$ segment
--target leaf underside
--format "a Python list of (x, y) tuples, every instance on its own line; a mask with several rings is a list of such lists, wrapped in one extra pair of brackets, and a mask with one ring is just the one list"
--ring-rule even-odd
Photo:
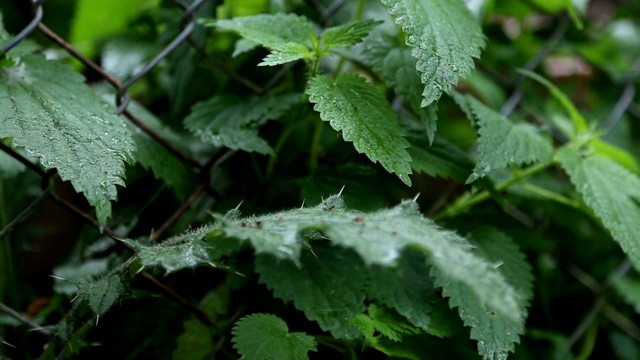
[(352, 141), (356, 150), (367, 155), (372, 162), (379, 162), (388, 171), (395, 174), (406, 184), (410, 186), (411, 181), (408, 175), (412, 173), (410, 165), (411, 158), (406, 149), (409, 145), (403, 135), (403, 131), (398, 122), (397, 117), (380, 91), (361, 77), (349, 74), (341, 76), (335, 81), (325, 76), (317, 76), (310, 80), (307, 92), (311, 102), (315, 103), (314, 109), (319, 112), (322, 119), (329, 122), (334, 129), (341, 132), (345, 141)]
[(371, 19), (363, 20), (352, 22), (327, 29), (322, 34), (320, 40), (326, 50), (336, 47), (344, 47), (354, 45), (362, 41), (370, 32), (374, 27), (381, 23), (380, 21), (376, 21)]
[(473, 57), (479, 57), (481, 50), (484, 46), (484, 38), (478, 21), (468, 9), (464, 2), (460, 0), (382, 0), (395, 21), (407, 35), (406, 43), (412, 48), (412, 55), (417, 59), (416, 68), (421, 74), (421, 80), (424, 85), (422, 106), (426, 106), (439, 99), (443, 92), (448, 92), (450, 86), (456, 84), (459, 78), (467, 75), (474, 68)]
[(122, 120), (114, 114), (113, 108), (99, 97), (84, 83), (84, 79), (69, 66), (27, 54), (14, 65), (0, 69), (0, 138), (13, 137), (12, 147), (25, 147), (28, 154), (38, 157), (45, 169), (55, 168), (63, 180), (70, 181), (76, 190), (84, 194), (91, 205), (95, 207), (98, 221), (103, 225), (111, 214), (111, 201), (117, 198), (116, 184), (124, 186), (122, 178), (126, 161), (132, 160), (135, 149), (131, 136)]

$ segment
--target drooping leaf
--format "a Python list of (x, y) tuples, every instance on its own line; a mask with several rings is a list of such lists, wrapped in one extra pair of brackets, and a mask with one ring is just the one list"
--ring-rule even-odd
[(474, 98), (468, 96), (467, 100), (479, 126), (479, 133), (477, 163), (472, 173), (466, 181), (470, 183), (486, 175), (493, 170), (505, 168), (510, 165), (522, 165), (550, 161), (553, 154), (553, 147), (549, 138), (542, 136), (538, 129), (528, 123), (514, 124), (498, 113), (490, 109)]
[(257, 65), (260, 66), (273, 66), (282, 64), (301, 59), (305, 59), (310, 58), (314, 55), (307, 47), (301, 44), (295, 43), (288, 43), (273, 51), (264, 58), (262, 62)]
[(164, 241), (155, 245), (145, 245), (137, 241), (131, 240), (125, 240), (125, 242), (136, 250), (136, 254), (141, 261), (143, 266), (159, 266), (164, 268), (167, 273), (174, 272), (186, 268), (193, 268), (197, 266), (207, 265), (211, 266), (212, 262), (208, 253), (208, 244), (204, 241), (208, 234), (214, 230), (211, 226), (206, 226), (197, 230), (188, 232)]
[(469, 10), (463, 1), (459, 0), (442, 1), (436, 0), (382, 0), (389, 12), (397, 23), (407, 35), (406, 43), (412, 48), (412, 56), (417, 59), (416, 68), (421, 74), (421, 80), (424, 86), (422, 106), (426, 106), (439, 99), (443, 92), (447, 92), (450, 86), (457, 83), (459, 77), (467, 75), (474, 66), (472, 57), (479, 57), (481, 50), (484, 46), (483, 34), (477, 20)]
[(135, 148), (130, 134), (122, 120), (115, 115), (112, 107), (95, 94), (84, 83), (84, 79), (68, 66), (36, 56), (27, 55), (12, 66), (0, 68), (0, 138), (13, 137), (12, 147), (24, 147), (29, 154), (37, 157), (46, 169), (56, 168), (62, 180), (69, 180), (77, 191), (83, 193), (91, 205), (95, 207), (98, 221), (103, 225), (111, 214), (111, 201), (117, 198), (116, 185), (123, 185), (124, 161), (131, 161)]
[(307, 352), (316, 350), (314, 338), (304, 333), (289, 333), (287, 325), (284, 321), (274, 315), (266, 314), (252, 314), (244, 317), (238, 321), (232, 331), (233, 336), (234, 347), (242, 355), (242, 359), (261, 360), (283, 359), (298, 360), (303, 360), (308, 359)]
[(305, 17), (294, 14), (277, 13), (279, 14), (266, 14), (228, 19), (204, 21), (205, 25), (214, 26), (234, 31), (244, 38), (261, 45), (273, 51), (260, 65), (276, 65), (310, 56), (314, 41), (317, 42), (315, 34), (311, 26)]
[[(438, 227), (419, 213), (416, 202), (406, 201), (393, 208), (370, 213), (363, 213), (346, 209), (341, 198), (332, 196), (319, 205), (311, 208), (303, 208), (230, 221), (221, 219), (219, 226), (221, 232), (239, 239), (250, 240), (252, 245), (259, 252), (268, 253), (278, 258), (296, 261), (304, 245), (305, 237), (310, 231), (320, 232), (334, 243), (355, 250), (366, 263), (394, 267), (404, 248), (411, 247), (425, 254), (433, 265), (439, 269), (449, 280), (463, 283), (473, 290), (475, 296), (493, 310), (507, 316), (518, 317), (519, 308), (516, 294), (503, 277), (490, 263), (473, 253), (471, 245), (463, 238)], [(452, 266), (452, 264), (464, 264), (464, 266)]]
[(270, 96), (259, 98), (251, 98), (245, 101), (229, 96), (217, 96), (209, 100), (198, 103), (193, 108), (191, 113), (184, 121), (185, 127), (203, 140), (217, 146), (225, 146), (232, 149), (265, 154), (271, 154), (273, 151), (267, 142), (258, 136), (257, 127), (270, 119), (278, 119), (299, 100), (299, 94), (285, 94), (287, 95)]
[(433, 143), (436, 131), (437, 123), (437, 109), (435, 103), (426, 107), (422, 107), (422, 92), (424, 86), (421, 81), (420, 76), (416, 69), (416, 60), (411, 55), (411, 50), (394, 43), (387, 39), (380, 37), (367, 43), (365, 55), (366, 61), (373, 66), (374, 70), (378, 73), (385, 82), (394, 88), (397, 94), (405, 99), (410, 105), (423, 124), (429, 139), (429, 144)]
[(172, 360), (199, 360), (206, 359), (213, 350), (214, 332), (207, 326), (200, 321), (195, 319), (191, 319), (183, 322), (184, 331), (177, 339), (177, 346), (172, 355)]
[(355, 253), (324, 246), (312, 246), (313, 251), (302, 251), (300, 259), (300, 267), (296, 266), (294, 262), (286, 260), (279, 260), (271, 256), (260, 255), (256, 259), (256, 270), (260, 275), (260, 282), (266, 284), (273, 292), (275, 296), (286, 301), (292, 301), (297, 309), (302, 310), (308, 319), (316, 321), (324, 331), (330, 331), (335, 338), (356, 339), (360, 337), (358, 331), (349, 320), (367, 309), (364, 304), (365, 295), (363, 288), (365, 277), (363, 263)]
[(344, 47), (354, 45), (362, 41), (374, 27), (382, 22), (369, 19), (367, 20), (362, 20), (349, 23), (327, 29), (322, 33), (320, 40), (325, 50), (328, 50), (335, 47)]
[(445, 277), (437, 277), (436, 283), (443, 287), (443, 295), (449, 297), (449, 303), (451, 307), (458, 307), (458, 312), (465, 325), (471, 327), (471, 338), (478, 341), (478, 352), (485, 359), (506, 359), (509, 352), (514, 352), (514, 344), (519, 342), (519, 335), (524, 332), (524, 321), (527, 312), (526, 308), (533, 294), (532, 287), (533, 277), (531, 273), (531, 268), (522, 254), (510, 238), (496, 229), (484, 227), (475, 231), (472, 235), (479, 252), (486, 260), (494, 263), (510, 284), (516, 291), (519, 304), (518, 316), (515, 318), (498, 313), (490, 309), (472, 293), (466, 285), (461, 283), (452, 284), (447, 282)]
[(612, 160), (604, 157), (594, 156), (585, 158), (576, 150), (569, 148), (562, 148), (557, 153), (556, 158), (569, 175), (573, 184), (582, 196), (587, 206), (592, 209), (622, 248), (634, 264), (635, 268), (640, 270), (640, 241), (638, 237), (640, 233), (640, 208), (637, 203), (640, 199), (640, 178)]
[(314, 109), (319, 112), (322, 119), (329, 122), (334, 129), (341, 132), (345, 141), (352, 141), (356, 150), (361, 153), (365, 153), (373, 162), (379, 162), (388, 171), (396, 174), (406, 184), (410, 186), (411, 181), (408, 175), (411, 174), (410, 162), (411, 158), (406, 149), (409, 145), (404, 136), (396, 116), (381, 92), (372, 85), (366, 82), (364, 78), (351, 74), (341, 76), (335, 81), (325, 76), (319, 75), (310, 80), (307, 92), (311, 102), (315, 103)]
[(90, 307), (95, 314), (99, 316), (105, 314), (117, 299), (124, 295), (126, 289), (119, 275), (113, 275), (92, 283), (84, 281), (80, 281), (76, 282), (76, 286), (78, 286), (79, 294), (88, 297)]

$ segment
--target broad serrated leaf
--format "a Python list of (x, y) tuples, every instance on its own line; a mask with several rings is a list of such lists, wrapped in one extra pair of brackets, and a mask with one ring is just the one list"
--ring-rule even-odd
[(583, 198), (586, 205), (594, 211), (596, 215), (602, 222), (632, 261), (636, 269), (640, 269), (640, 240), (638, 236), (640, 232), (640, 208), (638, 204), (640, 200), (640, 178), (609, 158), (594, 156), (585, 158), (576, 150), (569, 148), (562, 148), (557, 153), (556, 158), (567, 172), (576, 188)]
[(80, 281), (76, 283), (80, 294), (85, 296), (88, 298), (90, 307), (95, 314), (99, 316), (105, 314), (117, 299), (124, 295), (126, 289), (119, 275), (113, 275), (95, 282), (91, 283), (84, 281)]
[(84, 83), (84, 79), (69, 66), (35, 56), (25, 56), (12, 66), (0, 68), (0, 138), (12, 137), (12, 147), (24, 147), (30, 155), (37, 156), (46, 169), (56, 168), (62, 180), (69, 180), (77, 191), (83, 193), (91, 205), (95, 207), (98, 221), (103, 225), (111, 214), (111, 201), (117, 198), (116, 185), (123, 185), (124, 161), (131, 161), (135, 148), (130, 134), (122, 120), (115, 115), (112, 107), (95, 94)]
[(362, 41), (374, 27), (382, 22), (370, 19), (369, 19), (367, 20), (362, 20), (349, 23), (327, 29), (322, 33), (320, 40), (325, 50), (328, 50), (335, 47), (344, 47), (354, 45)]
[(429, 332), (431, 301), (436, 295), (429, 275), (429, 268), (425, 261), (424, 256), (415, 252), (405, 252), (398, 262), (397, 267), (389, 267), (375, 266), (370, 269), (368, 280), (365, 287), (368, 297), (394, 309), (406, 318), (414, 325)]
[(263, 46), (273, 51), (260, 65), (276, 65), (310, 56), (310, 49), (313, 49), (313, 43), (317, 42), (315, 34), (311, 26), (305, 17), (293, 14), (262, 14), (246, 17), (239, 17), (214, 21), (205, 21), (206, 25), (215, 26), (237, 32), (240, 36)]
[(214, 334), (212, 330), (200, 321), (195, 319), (184, 321), (184, 331), (177, 339), (177, 346), (172, 355), (172, 360), (198, 360), (207, 359), (214, 347), (213, 345)]
[(282, 259), (297, 260), (305, 241), (305, 237), (310, 231), (321, 232), (334, 243), (355, 250), (367, 264), (375, 264), (383, 266), (394, 266), (405, 248), (410, 247), (423, 252), (430, 260), (433, 265), (438, 268), (451, 280), (463, 283), (474, 291), (475, 296), (497, 312), (517, 318), (519, 309), (517, 295), (504, 278), (490, 263), (473, 253), (471, 245), (463, 238), (438, 227), (419, 212), (417, 204), (412, 201), (406, 201), (396, 207), (366, 214), (345, 209), (342, 199), (336, 196), (332, 196), (319, 205), (311, 208), (304, 208), (232, 221), (221, 221), (219, 230), (229, 236), (249, 240), (256, 249)]
[(364, 304), (365, 294), (363, 288), (365, 279), (364, 264), (355, 253), (325, 246), (313, 246), (313, 251), (303, 251), (300, 257), (300, 268), (292, 261), (278, 259), (271, 256), (261, 255), (257, 257), (255, 266), (256, 272), (260, 274), (260, 282), (266, 284), (273, 292), (275, 296), (286, 301), (292, 301), (296, 308), (304, 312), (307, 318), (317, 322), (323, 330), (328, 331), (336, 338), (351, 339), (360, 339), (360, 333), (349, 320), (367, 309)]
[(278, 65), (297, 60), (311, 58), (314, 54), (306, 46), (296, 43), (289, 43), (284, 45), (278, 49), (274, 50), (264, 58), (262, 62), (257, 65), (259, 66), (271, 66)]
[(443, 92), (448, 92), (450, 86), (456, 84), (459, 78), (467, 75), (474, 66), (473, 57), (479, 57), (484, 44), (483, 34), (477, 20), (462, 0), (382, 0), (388, 9), (395, 21), (407, 35), (406, 43), (412, 48), (412, 56), (417, 59), (416, 68), (421, 74), (421, 80), (424, 86), (422, 106), (426, 106), (439, 99)]
[(260, 360), (286, 359), (295, 360), (303, 360), (308, 359), (307, 353), (310, 351), (317, 351), (314, 338), (304, 333), (290, 333), (286, 323), (276, 316), (269, 314), (253, 314), (244, 317), (237, 322), (232, 331), (234, 347), (242, 355), (241, 359)]
[(487, 107), (473, 97), (467, 96), (469, 106), (475, 117), (480, 128), (478, 132), (480, 136), (478, 142), (479, 143), (476, 166), (466, 182), (470, 183), (486, 175), (493, 170), (502, 169), (512, 165), (520, 165), (551, 161), (553, 154), (553, 147), (550, 139), (542, 135), (538, 129), (532, 125), (526, 123), (514, 124), (503, 116)]
[(443, 295), (449, 298), (449, 303), (452, 308), (457, 307), (459, 314), (465, 325), (471, 327), (471, 338), (478, 341), (478, 352), (485, 359), (506, 359), (509, 352), (513, 352), (515, 343), (519, 343), (519, 335), (524, 332), (524, 321), (527, 312), (526, 308), (533, 294), (532, 287), (533, 278), (530, 265), (526, 262), (524, 256), (510, 238), (503, 233), (493, 228), (480, 228), (473, 233), (474, 244), (478, 247), (476, 251), (488, 261), (494, 264), (500, 271), (515, 290), (518, 297), (519, 306), (517, 318), (506, 316), (488, 308), (483, 302), (478, 299), (468, 287), (460, 283), (448, 283), (445, 277), (437, 276), (437, 284), (443, 287)]
[(405, 99), (410, 105), (423, 124), (429, 139), (429, 144), (433, 143), (436, 131), (437, 123), (437, 109), (435, 103), (426, 107), (422, 107), (422, 96), (423, 86), (419, 74), (416, 70), (416, 61), (411, 55), (411, 50), (393, 43), (390, 40), (379, 37), (374, 40), (367, 42), (365, 57), (367, 62), (372, 65), (374, 69), (381, 77), (385, 82), (394, 88), (397, 94)]
[(329, 122), (334, 129), (341, 132), (345, 141), (352, 141), (356, 150), (361, 153), (365, 153), (373, 162), (379, 162), (388, 171), (396, 174), (406, 184), (410, 186), (411, 181), (408, 175), (411, 174), (411, 158), (406, 149), (409, 145), (404, 136), (395, 114), (381, 92), (362, 77), (350, 74), (341, 76), (335, 81), (325, 76), (319, 75), (310, 80), (307, 91), (311, 102), (315, 103), (314, 109), (319, 112), (322, 120)]
[(136, 250), (136, 254), (141, 261), (143, 266), (159, 266), (164, 268), (167, 273), (174, 272), (186, 268), (192, 268), (203, 265), (213, 265), (208, 253), (208, 245), (205, 241), (206, 236), (214, 230), (212, 227), (203, 227), (201, 228), (172, 238), (155, 245), (145, 245), (133, 240), (124, 240), (127, 244)]
[(244, 100), (229, 96), (217, 96), (211, 99), (199, 103), (194, 106), (191, 113), (184, 121), (185, 127), (203, 140), (217, 146), (225, 146), (231, 149), (266, 154), (272, 154), (273, 150), (265, 140), (259, 137), (257, 127), (270, 119), (276, 119), (280, 117), (299, 101), (299, 94), (285, 94), (287, 95), (268, 96), (261, 98), (252, 98)]

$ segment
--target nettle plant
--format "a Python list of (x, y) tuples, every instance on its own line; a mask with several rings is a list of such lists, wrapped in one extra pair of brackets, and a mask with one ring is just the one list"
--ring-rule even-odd
[[(220, 193), (217, 203), (205, 202), (174, 227), (176, 233), (193, 223), (194, 228), (161, 242), (146, 237), (120, 240), (106, 247), (113, 254), (106, 263), (87, 250), (82, 257), (56, 268), (56, 292), (80, 299), (52, 329), (57, 337), (47, 349), (81, 350), (102, 326), (129, 304), (147, 302), (150, 292), (136, 286), (136, 278), (142, 270), (159, 272), (175, 283), (195, 276), (193, 295), (211, 322), (182, 313), (179, 328), (159, 335), (147, 344), (169, 338), (175, 358), (204, 359), (215, 353), (219, 357), (234, 357), (233, 348), (245, 359), (306, 359), (309, 356), (324, 358), (342, 353), (345, 358), (390, 356), (410, 359), (433, 357), (506, 359), (523, 335), (534, 290), (531, 264), (513, 236), (555, 231), (549, 227), (535, 231), (518, 222), (516, 204), (540, 213), (543, 222), (562, 212), (603, 229), (640, 269), (640, 169), (631, 153), (603, 139), (556, 85), (525, 69), (518, 76), (541, 97), (549, 93), (567, 113), (528, 122), (525, 114), (509, 118), (498, 112), (470, 81), (459, 86), (460, 79), (474, 77), (474, 59), (480, 58), (486, 40), (478, 19), (461, 0), (382, 0), (382, 5), (359, 1), (340, 13), (345, 20), (338, 26), (326, 25), (339, 17), (316, 18), (289, 10), (228, 18), (203, 16), (199, 21), (206, 48), (218, 55), (229, 54), (229, 73), (215, 73), (219, 82), (203, 92), (209, 97), (184, 95), (195, 103), (181, 124), (165, 124), (136, 102), (129, 107), (145, 124), (196, 157), (223, 159), (213, 165), (210, 185)], [(123, 176), (150, 170), (182, 199), (189, 197), (196, 177), (190, 167), (116, 114), (113, 106), (95, 93), (71, 67), (39, 55), (37, 44), (25, 41), (7, 53), (0, 64), (0, 139), (49, 170), (54, 168), (94, 209), (99, 224), (129, 230), (137, 228), (112, 209), (118, 188), (136, 181)], [(467, 152), (436, 130), (449, 116), (469, 119), (462, 133), (477, 144)], [(526, 336), (570, 357), (567, 339), (553, 333), (533, 329)], [(416, 194), (442, 185), (433, 179), (447, 179), (446, 195), (423, 200)], [(170, 57), (170, 73), (181, 66), (189, 66), (185, 80), (194, 82), (198, 70)], [(249, 92), (237, 79), (245, 71), (255, 91)], [(136, 310), (155, 320), (159, 308), (152, 306)], [(73, 271), (73, 265), (92, 264), (99, 270)], [(193, 52), (178, 53), (186, 62), (196, 62)], [(256, 88), (265, 79), (275, 79), (271, 84)], [(523, 346), (522, 351), (534, 357), (535, 351)]]

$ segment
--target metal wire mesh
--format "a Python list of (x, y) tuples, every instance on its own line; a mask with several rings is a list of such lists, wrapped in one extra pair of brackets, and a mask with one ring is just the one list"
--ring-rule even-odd
[[(145, 66), (126, 81), (122, 83), (76, 49), (42, 22), (43, 18), (42, 0), (33, 1), (33, 19), (22, 31), (1, 48), (5, 53), (27, 38), (37, 29), (45, 35), (74, 58), (96, 73), (116, 90), (115, 113), (124, 117), (172, 153), (177, 158), (193, 167), (200, 175), (200, 183), (193, 192), (150, 237), (156, 240), (161, 239), (166, 232), (190, 207), (194, 202), (203, 196), (220, 197), (209, 184), (211, 170), (219, 159), (224, 155), (223, 151), (217, 153), (203, 165), (149, 127), (127, 109), (131, 101), (128, 91), (131, 87), (143, 78), (179, 46), (186, 43), (216, 66), (257, 94), (262, 93), (287, 71), (286, 66), (264, 89), (235, 73), (219, 60), (210, 54), (191, 37), (197, 25), (194, 13), (205, 1), (197, 0), (189, 5), (179, 0), (174, 0), (175, 4), (183, 11), (181, 32)], [(45, 199), (50, 198), (65, 210), (77, 216), (103, 233), (116, 239), (124, 238), (126, 234), (119, 234), (115, 230), (103, 227), (88, 213), (76, 207), (69, 200), (56, 193), (48, 180), (55, 175), (55, 171), (44, 172), (40, 167), (6, 145), (0, 143), (0, 149), (23, 164), (31, 171), (42, 177), (42, 193), (6, 226), (0, 230), (0, 241), (18, 225), (26, 220)], [(604, 124), (605, 130), (610, 130), (618, 123), (631, 104), (636, 90), (635, 85), (640, 72), (640, 60), (638, 60), (624, 85), (624, 89), (616, 105)], [(555, 46), (563, 40), (570, 20), (565, 16), (560, 21), (545, 45), (540, 48), (532, 59), (522, 67), (530, 70), (536, 69), (552, 51)], [(196, 315), (202, 321), (213, 324), (209, 316), (147, 272), (142, 272), (142, 276), (167, 296)], [(513, 90), (500, 112), (505, 116), (513, 112), (521, 102), (523, 94), (521, 88), (524, 77), (518, 77), (510, 85)], [(50, 336), (50, 332), (41, 328), (35, 323), (4, 304), (0, 303), (0, 311), (15, 318), (27, 326)], [(577, 327), (570, 339), (574, 343), (585, 332), (594, 316), (592, 312), (599, 311), (603, 305), (596, 300), (591, 311)], [(626, 260), (614, 273), (621, 274), (630, 269), (630, 263)], [(595, 286), (594, 292), (599, 293), (611, 286), (610, 282)], [(344, 0), (335, 1), (335, 8), (344, 4)], [(333, 7), (327, 10), (327, 14), (333, 13), (336, 9)]]

